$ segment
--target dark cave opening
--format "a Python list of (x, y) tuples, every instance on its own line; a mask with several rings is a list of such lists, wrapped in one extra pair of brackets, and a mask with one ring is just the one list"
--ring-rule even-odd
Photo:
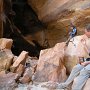
[(33, 40), (31, 41), (36, 45), (34, 46), (25, 40), (23, 37), (27, 35), (32, 35), (37, 32), (43, 28), (45, 28), (44, 24), (38, 20), (38, 18), (36, 14), (32, 9), (27, 3), (27, 0), (12, 0), (12, 2), (9, 0), (4, 0), (5, 3), (4, 8), (4, 14), (6, 15), (5, 17), (6, 21), (4, 23), (3, 28), (4, 26), (4, 30), (3, 37), (6, 38), (11, 38), (13, 39), (13, 43), (12, 50), (13, 54), (18, 55), (22, 52), (20, 51), (26, 50), (24, 51), (28, 51), (30, 56), (34, 56), (39, 57), (40, 50), (44, 49), (45, 48), (41, 46), (37, 41)]

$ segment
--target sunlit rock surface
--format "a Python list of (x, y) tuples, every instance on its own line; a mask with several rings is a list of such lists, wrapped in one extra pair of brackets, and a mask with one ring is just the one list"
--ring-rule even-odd
[[(49, 49), (43, 50), (40, 52), (40, 55), (38, 63), (36, 70), (35, 77), (35, 81), (49, 81), (62, 82), (65, 78), (66, 76), (65, 72), (66, 73), (70, 74), (71, 71), (74, 66), (78, 63), (79, 63), (79, 58), (77, 57), (88, 57), (88, 52), (86, 50), (84, 44), (83, 46), (83, 41), (81, 44), (81, 40), (84, 38), (85, 39), (88, 46), (89, 46), (90, 42), (90, 40), (84, 35), (80, 35), (82, 36), (77, 36), (70, 40), (68, 47), (64, 45), (66, 44), (63, 42), (64, 43), (59, 43), (54, 46), (54, 47)], [(62, 79), (61, 77), (63, 77), (63, 80)], [(66, 66), (66, 71), (65, 69)], [(65, 64), (65, 68), (64, 66)]]
[(38, 63), (35, 74), (34, 79), (34, 81), (39, 82), (47, 82), (48, 81), (61, 82), (65, 81), (67, 76), (66, 75), (66, 69), (64, 65), (63, 64), (64, 53), (64, 49), (65, 43), (63, 42), (64, 43), (59, 43), (55, 45), (55, 47), (49, 49), (43, 50), (40, 52), (40, 55)]
[(81, 36), (77, 36), (72, 39), (71, 40), (69, 43), (69, 44), (65, 51), (65, 58), (64, 56), (65, 60), (65, 67), (67, 68), (67, 72), (70, 73), (73, 67), (74, 66), (79, 62), (79, 58), (77, 57), (88, 57), (88, 53), (87, 52), (84, 45), (83, 46), (83, 42), (80, 41), (84, 38), (86, 38), (86, 42), (89, 42), (87, 44), (90, 48), (89, 43), (90, 45), (90, 40), (86, 37), (83, 35), (79, 35)]
[(13, 55), (11, 51), (12, 50), (9, 50), (5, 49), (4, 51), (0, 51), (0, 71), (7, 70), (9, 70), (11, 65), (13, 61)]
[(50, 46), (54, 46), (57, 42), (65, 41), (67, 39), (70, 25), (71, 22), (76, 26), (78, 30), (78, 34), (82, 34), (85, 26), (88, 23), (90, 23), (90, 0), (44, 0), (46, 1), (40, 0), (28, 0), (28, 4), (31, 6), (38, 16), (39, 19), (46, 24), (48, 28), (47, 27), (46, 33), (47, 39), (50, 45)]

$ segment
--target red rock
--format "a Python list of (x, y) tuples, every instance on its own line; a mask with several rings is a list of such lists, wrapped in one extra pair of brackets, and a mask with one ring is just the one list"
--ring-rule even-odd
[(13, 41), (12, 39), (1, 38), (0, 41), (0, 71), (5, 70), (9, 70), (11, 65), (12, 64), (14, 55), (12, 54), (11, 49), (10, 51)]
[[(80, 35), (84, 33), (84, 28), (86, 24), (90, 23), (90, 0), (52, 0), (54, 1), (46, 0), (28, 0), (28, 3), (33, 9), (36, 13), (40, 21), (44, 22), (47, 26), (47, 30), (43, 30), (45, 31), (44, 35), (43, 34), (41, 31), (42, 34), (39, 34), (39, 37), (42, 36), (46, 35), (45, 36), (45, 37), (48, 41), (50, 47), (54, 46), (55, 44), (59, 42), (66, 41), (68, 37), (68, 33), (70, 32), (70, 26), (71, 22), (76, 26), (78, 31), (78, 36), (80, 33)], [(39, 41), (42, 41), (42, 39), (41, 39), (37, 37), (37, 39), (40, 39)], [(42, 43), (39, 44), (42, 45)]]
[(66, 69), (63, 64), (64, 51), (65, 43), (59, 43), (55, 45), (55, 47), (49, 49), (43, 50), (40, 52), (40, 55), (38, 63), (35, 74), (34, 79), (34, 81), (39, 82), (46, 81), (44, 82), (48, 81), (63, 82), (65, 79), (66, 81)]
[[(74, 66), (79, 62), (78, 57), (88, 57), (88, 53), (87, 53), (85, 48), (84, 47), (84, 46), (81, 42), (81, 41), (83, 37), (83, 35), (79, 35), (81, 36), (77, 36), (74, 38), (74, 42), (72, 38), (71, 42), (72, 40), (73, 42), (74, 43), (70, 42), (66, 50), (65, 51), (65, 66), (67, 70), (68, 73), (70, 74), (71, 71)], [(87, 41), (89, 46), (90, 44), (90, 40), (89, 39), (85, 37), (83, 38), (86, 38), (86, 43)], [(90, 46), (89, 47), (90, 49)]]
[(20, 64), (21, 64), (25, 65), (26, 59), (28, 56), (28, 52), (24, 51), (23, 50), (17, 59), (13, 64), (11, 67), (11, 71), (14, 72)]

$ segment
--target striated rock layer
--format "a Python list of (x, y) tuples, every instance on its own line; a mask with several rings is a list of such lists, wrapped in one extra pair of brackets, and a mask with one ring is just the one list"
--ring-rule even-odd
[(41, 0), (28, 0), (28, 4), (31, 6), (38, 16), (39, 20), (46, 24), (48, 28), (47, 27), (46, 33), (47, 39), (50, 45), (50, 46), (54, 46), (57, 42), (59, 42), (63, 41), (67, 39), (70, 25), (71, 22), (76, 26), (78, 30), (78, 34), (82, 34), (83, 32), (83, 30), (86, 24), (90, 23), (90, 0), (43, 0), (45, 1)]

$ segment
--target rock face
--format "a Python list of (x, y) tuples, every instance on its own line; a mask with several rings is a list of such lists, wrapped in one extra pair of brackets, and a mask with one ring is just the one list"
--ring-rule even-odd
[[(71, 0), (59, 0), (55, 1), (57, 0), (49, 1), (51, 0), (42, 1), (37, 3), (36, 4), (34, 0), (27, 0), (31, 3), (29, 3), (34, 9), (38, 14), (38, 16), (41, 20), (45, 21), (49, 21), (53, 19), (54, 19), (58, 18), (54, 15), (59, 15), (60, 13), (61, 12), (69, 7), (71, 6), (69, 5), (72, 5), (76, 3), (77, 2), (82, 1), (80, 0), (79, 1), (77, 0), (72, 1), (74, 0), (69, 1)], [(51, 18), (51, 16), (52, 16), (52, 17)]]
[(49, 81), (60, 82), (64, 82), (62, 81), (66, 80), (66, 76), (67, 78), (66, 73), (66, 69), (63, 64), (64, 50), (65, 43), (59, 43), (55, 45), (55, 47), (49, 49), (43, 50), (40, 52), (40, 55), (36, 71), (34, 78), (34, 81), (40, 82), (45, 81), (43, 82)]
[[(37, 58), (35, 57), (36, 58), (32, 57), (28, 58), (28, 52), (24, 51), (23, 50), (19, 56), (14, 56), (11, 51), (10, 48), (11, 50), (12, 43), (12, 39), (9, 39), (3, 38), (1, 39), (0, 40), (0, 90), (14, 90), (17, 85), (17, 81), (18, 82), (25, 84), (30, 82), (31, 80), (32, 82), (32, 77), (35, 71), (37, 63)], [(26, 64), (27, 63), (29, 64)]]
[(90, 1), (88, 0), (73, 0), (75, 1), (71, 0), (44, 0), (46, 1), (41, 0), (37, 1), (39, 0), (28, 0), (28, 4), (31, 6), (38, 16), (39, 20), (43, 22), (47, 25), (46, 36), (50, 45), (50, 46), (54, 46), (56, 43), (66, 40), (68, 36), (67, 34), (69, 31), (71, 21), (75, 26), (76, 26), (78, 30), (78, 34), (82, 34), (83, 32), (84, 26), (88, 23), (90, 23)]

